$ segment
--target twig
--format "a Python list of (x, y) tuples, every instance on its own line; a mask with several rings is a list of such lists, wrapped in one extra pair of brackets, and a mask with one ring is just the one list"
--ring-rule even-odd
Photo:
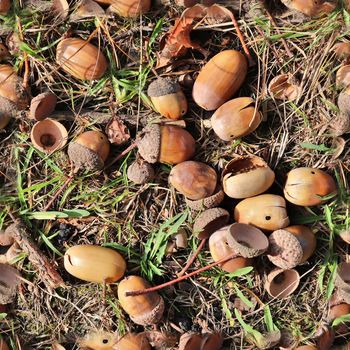
[[(30, 72), (28, 55), (26, 51), (22, 50), (23, 51), (23, 55), (24, 61), (25, 70), (23, 78), (23, 86), (26, 90), (28, 88), (29, 84), (29, 76)], [(18, 28), (19, 33), (19, 37), (22, 42), (24, 42), (24, 39), (22, 26), (20, 20), (20, 18), (17, 18)]]
[(51, 207), (54, 202), (57, 198), (69, 184), (73, 179), (74, 177), (75, 176), (71, 175), (70, 174), (64, 183), (57, 191), (53, 196), (46, 206), (44, 207), (43, 211), (48, 211)]
[(137, 144), (134, 142), (124, 150), (108, 164), (105, 168), (107, 168), (111, 166), (126, 155), (132, 150), (137, 147)]
[(160, 290), (164, 288), (172, 285), (188, 278), (198, 274), (218, 265), (226, 262), (227, 261), (232, 259), (237, 256), (237, 253), (233, 253), (228, 256), (201, 268), (190, 273), (172, 280), (157, 286), (141, 290), (129, 291), (125, 292), (126, 297), (127, 296), (135, 296), (140, 295), (147, 294)]
[(197, 257), (204, 246), (207, 240), (205, 237), (204, 239), (202, 239), (197, 249), (196, 250), (188, 260), (185, 266), (177, 275), (179, 277), (183, 276), (185, 273), (189, 268)]
[(32, 239), (29, 231), (27, 227), (21, 220), (17, 219), (14, 223), (7, 227), (5, 233), (13, 237), (18, 244), (24, 252), (28, 254), (28, 258), (30, 262), (34, 265), (39, 272), (43, 280), (47, 287), (52, 288), (62, 287), (65, 286), (64, 282), (56, 268), (40, 250)]

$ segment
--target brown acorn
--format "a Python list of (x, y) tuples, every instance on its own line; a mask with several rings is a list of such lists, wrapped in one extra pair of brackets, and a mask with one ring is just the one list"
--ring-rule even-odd
[(222, 182), (224, 191), (229, 197), (238, 199), (256, 196), (264, 192), (273, 184), (275, 177), (274, 173), (263, 159), (255, 156), (247, 156), (243, 157), (239, 157), (232, 160), (226, 165), (222, 173)]
[(110, 145), (106, 136), (102, 133), (98, 131), (88, 131), (81, 134), (76, 138), (74, 142), (71, 142), (68, 147), (68, 155), (71, 161), (73, 162), (76, 169), (91, 170), (99, 170), (103, 168), (105, 160), (106, 160), (109, 154), (110, 149)]
[(331, 12), (335, 9), (337, 5), (337, 1), (313, 0), (281, 0), (288, 8), (295, 11), (300, 12), (307, 16), (312, 17), (318, 17), (322, 15), (327, 14)]
[(10, 9), (11, 5), (11, 1), (9, 0), (0, 0), (0, 15), (6, 15)]
[(339, 94), (337, 102), (338, 107), (341, 113), (344, 114), (350, 118), (350, 87), (347, 88)]
[(139, 158), (130, 165), (127, 170), (127, 175), (128, 179), (136, 184), (138, 184), (142, 185), (147, 183), (153, 180), (155, 175), (154, 169), (152, 165), (140, 158)]
[(169, 119), (177, 120), (184, 116), (187, 112), (188, 108), (187, 100), (179, 84), (170, 78), (161, 78), (161, 77), (151, 83), (148, 88), (148, 94), (156, 110), (163, 116)]
[(118, 286), (118, 298), (121, 306), (130, 317), (133, 322), (140, 325), (150, 325), (158, 323), (162, 318), (164, 310), (164, 302), (162, 297), (156, 292), (152, 292), (147, 294), (135, 296), (126, 296), (125, 293), (129, 291), (142, 290), (150, 287), (149, 283), (141, 277), (137, 276), (128, 276), (121, 281)]
[(203, 199), (213, 194), (217, 185), (217, 175), (215, 170), (207, 164), (195, 161), (186, 161), (181, 163), (180, 163), (173, 167), (169, 175), (169, 182), (173, 187), (187, 198), (194, 200)]
[(350, 263), (343, 262), (338, 265), (338, 267), (336, 273), (335, 284), (339, 289), (342, 293), (345, 293), (350, 296)]
[(299, 83), (293, 75), (289, 74), (282, 74), (273, 78), (269, 85), (269, 94), (274, 98), (278, 100), (283, 100), (292, 101), (296, 100), (299, 96), (301, 92), (301, 88)]
[(346, 65), (339, 68), (336, 74), (336, 84), (337, 88), (345, 88), (349, 87), (350, 83), (350, 65)]
[(66, 145), (68, 137), (68, 133), (66, 129), (62, 124), (55, 120), (49, 119), (45, 119), (34, 124), (31, 131), (30, 137), (34, 147), (41, 151), (50, 153), (62, 149)]
[(202, 344), (200, 349), (203, 350), (218, 350), (222, 349), (223, 342), (223, 338), (221, 334), (217, 333), (204, 333), (206, 334), (202, 334)]
[(219, 138), (225, 141), (231, 141), (235, 139), (243, 137), (255, 131), (262, 121), (262, 115), (255, 107), (254, 100), (249, 97), (240, 97), (229, 101), (220, 106), (211, 117), (211, 124), (214, 131)]
[(10, 122), (11, 118), (16, 116), (17, 108), (14, 102), (13, 102), (8, 99), (1, 96), (0, 97), (0, 130), (4, 129), (8, 124)]
[[(209, 247), (211, 255), (215, 262), (236, 252), (233, 249), (229, 244), (229, 232), (228, 230), (229, 226), (225, 226), (215, 232), (210, 236), (209, 241)], [(242, 257), (238, 256), (224, 263), (219, 265), (221, 269), (227, 272), (231, 273), (241, 268), (251, 266), (254, 261), (250, 258), (246, 258)]]
[(104, 9), (96, 2), (92, 0), (81, 0), (80, 4), (70, 16), (70, 21), (73, 22), (82, 19), (96, 17), (102, 17), (106, 16), (106, 13)]
[(350, 43), (348, 42), (342, 42), (335, 44), (331, 49), (339, 59), (348, 59), (350, 56)]
[(83, 349), (104, 350), (114, 350), (115, 343), (117, 342), (117, 337), (112, 333), (107, 332), (103, 331), (95, 331), (89, 333), (82, 339), (78, 340), (79, 348)]
[(11, 57), (10, 56), (9, 52), (7, 48), (4, 44), (0, 43), (0, 62), (5, 61), (3, 60), (7, 60)]
[(122, 337), (118, 340), (117, 341), (113, 347), (113, 350), (151, 350), (151, 347), (145, 333), (128, 333)]
[(295, 225), (274, 231), (269, 238), (269, 251), (268, 258), (273, 264), (281, 268), (288, 269), (292, 268), (307, 261), (314, 252), (316, 248), (316, 239), (314, 234), (308, 227), (300, 225)]
[(286, 203), (283, 197), (277, 195), (267, 194), (263, 194), (258, 196), (247, 198), (238, 203), (234, 210), (234, 217), (237, 222), (251, 225), (267, 231), (273, 231), (289, 226), (289, 220), (286, 208)]
[(110, 7), (108, 11), (114, 12), (121, 16), (125, 17), (129, 17), (133, 18), (138, 16), (149, 11), (151, 6), (151, 0), (122, 0), (124, 1), (117, 0), (113, 0)]
[(78, 79), (85, 80), (91, 80), (100, 79), (105, 73), (108, 67), (107, 61), (103, 53), (98, 48), (87, 41), (79, 38), (65, 38), (57, 45), (56, 61), (63, 70)]
[(276, 269), (268, 274), (265, 286), (266, 291), (274, 298), (278, 298), (282, 299), (287, 297), (293, 293), (299, 286), (300, 278), (299, 274), (296, 270), (290, 269), (282, 270), (284, 269)]
[(324, 203), (327, 199), (321, 198), (327, 196), (338, 193), (335, 181), (330, 175), (323, 171), (318, 169), (305, 167), (301, 167), (292, 170), (288, 173), (286, 182), (284, 188), (284, 194), (286, 199), (292, 203), (301, 206), (312, 206)]
[(151, 124), (144, 129), (137, 138), (137, 144), (140, 155), (147, 161), (150, 163), (156, 163), (156, 162), (172, 164), (177, 164), (190, 159), (194, 156), (195, 150), (195, 141), (189, 132), (178, 126), (172, 125), (165, 125)]
[(300, 346), (295, 349), (296, 350), (317, 350), (317, 347), (316, 347), (312, 345), (303, 345), (305, 346)]
[(200, 211), (212, 208), (218, 207), (223, 200), (225, 195), (220, 185), (217, 185), (212, 195), (207, 197), (203, 199), (195, 200), (191, 200), (187, 198), (185, 198), (186, 203), (191, 210), (196, 211)]
[(185, 333), (181, 335), (179, 342), (178, 350), (201, 350), (202, 341), (203, 341), (202, 337), (200, 334), (192, 333)]
[(217, 0), (175, 0), (176, 5), (186, 7), (186, 8), (191, 7), (197, 4), (202, 4), (206, 6), (210, 6), (217, 2), (215, 1)]
[(55, 109), (57, 101), (57, 99), (56, 95), (48, 91), (38, 95), (31, 100), (30, 107), (30, 117), (38, 121), (42, 120), (48, 117), (52, 114)]
[(239, 89), (243, 83), (246, 77), (248, 68), (247, 60), (243, 54), (234, 50), (226, 50), (219, 53), (209, 60), (207, 64), (201, 70), (193, 86), (193, 99), (201, 108), (208, 110), (214, 110), (218, 108), (231, 98)]

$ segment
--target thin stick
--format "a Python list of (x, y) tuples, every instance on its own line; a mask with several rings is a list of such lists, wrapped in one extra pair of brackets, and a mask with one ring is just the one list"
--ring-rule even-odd
[(237, 253), (233, 253), (228, 256), (201, 268), (190, 273), (172, 280), (157, 286), (152, 287), (147, 289), (131, 291), (124, 292), (126, 296), (133, 296), (142, 295), (154, 292), (162, 289), (184, 280), (188, 278), (208, 270), (211, 268), (230, 260), (237, 256)]
[(183, 276), (192, 264), (199, 254), (204, 246), (207, 240), (205, 237), (204, 239), (202, 239), (199, 245), (196, 250), (188, 260), (185, 266), (177, 275), (179, 277)]
[[(25, 89), (28, 88), (29, 84), (29, 76), (30, 72), (28, 55), (26, 51), (23, 50), (23, 54), (25, 70), (23, 80), (23, 86)], [(18, 19), (18, 25), (19, 37), (22, 42), (24, 42), (24, 38), (22, 26), (19, 17)]]
[(73, 180), (74, 176), (70, 175), (66, 180), (64, 183), (57, 191), (53, 196), (46, 206), (44, 207), (43, 211), (48, 211), (51, 207), (54, 202), (57, 198), (69, 184), (72, 180)]
[(132, 150), (137, 147), (137, 144), (134, 142), (123, 151), (108, 164), (105, 168), (107, 168), (111, 166), (126, 155)]

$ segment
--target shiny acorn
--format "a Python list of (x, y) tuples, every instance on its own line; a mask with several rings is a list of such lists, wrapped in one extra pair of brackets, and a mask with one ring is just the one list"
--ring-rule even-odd
[(244, 55), (238, 51), (232, 50), (226, 50), (219, 53), (209, 60), (207, 64), (201, 70), (193, 86), (193, 99), (202, 108), (209, 111), (217, 109), (232, 97), (239, 89), (243, 83), (247, 75), (248, 65), (247, 61)]
[(166, 118), (174, 120), (178, 120), (186, 114), (188, 109), (188, 105), (187, 100), (179, 84), (170, 78), (161, 78), (161, 77), (151, 83), (148, 88), (148, 94), (155, 108), (160, 114)]
[(177, 164), (190, 159), (194, 156), (195, 150), (195, 140), (189, 132), (178, 126), (172, 125), (163, 125), (153, 124), (148, 126), (139, 134), (136, 142), (138, 147), (139, 152), (143, 159), (150, 163), (156, 163), (156, 162), (172, 164)]
[(100, 79), (106, 72), (108, 65), (107, 61), (103, 53), (95, 46), (89, 42), (79, 38), (65, 38), (58, 44), (56, 54), (56, 62), (63, 70), (78, 79), (85, 80), (91, 80)]
[(0, 15), (6, 15), (10, 9), (11, 5), (11, 1), (9, 0), (0, 0)]
[(125, 293), (129, 291), (133, 291), (146, 289), (150, 287), (149, 283), (141, 277), (137, 276), (128, 276), (121, 281), (118, 286), (118, 296), (119, 302), (124, 311), (128, 314), (133, 322), (140, 325), (150, 325), (158, 323), (162, 318), (164, 310), (164, 299), (156, 292), (152, 292), (147, 294), (135, 296), (126, 296)]
[(335, 181), (330, 175), (323, 171), (318, 169), (305, 167), (302, 167), (291, 170), (287, 175), (287, 179), (284, 188), (285, 199), (294, 204), (301, 206), (312, 206), (324, 203), (328, 199), (322, 199), (322, 197), (333, 195), (337, 193), (337, 189)]
[(335, 1), (315, 0), (281, 0), (283, 4), (284, 4), (290, 9), (295, 11), (300, 12), (307, 16), (312, 17), (318, 17), (322, 15), (327, 14), (331, 12), (335, 9), (337, 5)]
[(145, 334), (143, 333), (127, 333), (127, 334), (120, 338), (115, 344), (113, 348), (113, 350), (151, 350), (151, 347), (147, 338)]
[(96, 331), (89, 333), (83, 338), (79, 340), (78, 339), (79, 348), (87, 349), (100, 350), (112, 350), (116, 349), (114, 347), (117, 340), (116, 336), (112, 333), (110, 333), (103, 331)]
[(117, 251), (107, 248), (94, 245), (78, 245), (72, 247), (67, 250), (64, 256), (64, 267), (71, 275), (85, 281), (97, 283), (114, 283), (123, 277), (126, 269), (126, 263), (123, 257)]
[(224, 192), (230, 197), (238, 199), (252, 197), (260, 194), (266, 191), (273, 184), (275, 177), (274, 173), (263, 159), (255, 156), (245, 156), (243, 157), (239, 157), (232, 160), (226, 165), (222, 173), (222, 183)]
[(173, 167), (169, 175), (169, 182), (173, 187), (187, 198), (194, 200), (203, 199), (212, 195), (216, 189), (217, 183), (217, 175), (215, 170), (207, 164), (195, 161), (187, 161), (180, 163)]
[(263, 194), (257, 196), (244, 199), (234, 208), (234, 218), (236, 222), (248, 224), (267, 231), (273, 231), (289, 226), (289, 218), (286, 209), (286, 203), (283, 197), (271, 194)]
[(151, 6), (151, 0), (122, 0), (124, 1), (117, 0), (113, 0), (112, 2), (111, 0), (111, 5), (107, 11), (116, 13), (121, 16), (125, 17), (134, 18), (149, 11)]
[(107, 158), (109, 154), (110, 149), (110, 145), (108, 140), (106, 136), (102, 133), (98, 131), (88, 131), (79, 135), (74, 141), (69, 144), (68, 149), (68, 155), (70, 159), (73, 163), (76, 169), (88, 170), (90, 171), (102, 169)]
[(235, 139), (243, 137), (255, 131), (262, 121), (262, 115), (255, 107), (254, 100), (249, 97), (240, 97), (231, 100), (225, 103), (217, 109), (211, 118), (211, 124), (214, 131), (218, 137), (224, 141), (231, 141)]

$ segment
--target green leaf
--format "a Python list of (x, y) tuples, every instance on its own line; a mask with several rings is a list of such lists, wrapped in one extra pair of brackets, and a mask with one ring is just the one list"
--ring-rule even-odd
[(68, 215), (69, 218), (79, 218), (86, 217), (90, 216), (90, 212), (86, 210), (82, 209), (63, 209), (63, 213)]
[(75, 209), (71, 210), (69, 209), (64, 209), (62, 212), (58, 211), (36, 212), (30, 212), (25, 215), (29, 218), (27, 219), (44, 220), (53, 220), (61, 218), (77, 218), (86, 217), (90, 215), (90, 214), (91, 213), (86, 210), (80, 209)]
[(221, 300), (222, 308), (226, 316), (226, 317), (229, 321), (231, 327), (233, 327), (235, 323), (234, 318), (233, 320), (232, 314), (230, 310), (224, 297), (222, 297)]
[(331, 263), (333, 264), (328, 264), (328, 269), (330, 270), (331, 274), (330, 274), (327, 286), (326, 295), (327, 299), (330, 299), (333, 293), (335, 286), (335, 282), (337, 267), (337, 263), (335, 262)]
[(249, 274), (254, 268), (252, 266), (248, 266), (248, 267), (241, 268), (232, 273), (227, 274), (227, 275), (229, 278), (240, 277)]
[(237, 308), (235, 308), (234, 311), (236, 317), (238, 321), (246, 333), (248, 334), (255, 339), (255, 342), (259, 343), (261, 339), (263, 336), (261, 333), (255, 330), (248, 324), (244, 321), (241, 314)]
[(253, 308), (254, 306), (252, 302), (247, 298), (244, 295), (235, 284), (234, 287), (236, 294), (242, 302), (248, 306), (249, 308)]
[(0, 320), (2, 320), (6, 318), (7, 317), (7, 313), (0, 313)]
[(268, 305), (264, 307), (264, 317), (265, 323), (267, 327), (268, 332), (274, 332), (279, 330), (275, 324), (274, 324), (270, 309)]
[(344, 315), (335, 319), (332, 323), (332, 327), (335, 327), (341, 324), (346, 322), (350, 322), (350, 314), (345, 314), (347, 315)]
[(331, 150), (332, 149), (328, 147), (323, 144), (319, 145), (317, 145), (310, 143), (304, 142), (299, 145), (303, 148), (315, 150), (322, 152), (326, 152)]

